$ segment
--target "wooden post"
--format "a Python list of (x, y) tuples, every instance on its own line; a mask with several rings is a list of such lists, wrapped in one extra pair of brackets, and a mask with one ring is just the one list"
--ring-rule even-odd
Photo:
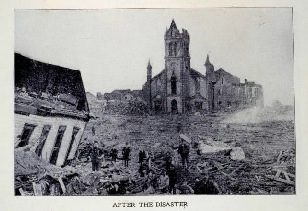
[(41, 184), (37, 184), (34, 182), (32, 182), (34, 193), (35, 196), (42, 196), (43, 195), (42, 192), (42, 188)]
[(58, 180), (60, 183), (61, 188), (64, 195), (66, 192), (66, 188), (63, 182), (62, 177), (61, 175), (58, 179)]

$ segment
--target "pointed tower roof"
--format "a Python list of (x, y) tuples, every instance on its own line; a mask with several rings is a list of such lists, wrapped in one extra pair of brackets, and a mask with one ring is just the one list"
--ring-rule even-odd
[(170, 28), (174, 28), (177, 29), (176, 23), (175, 22), (173, 18), (170, 26)]
[(209, 59), (209, 54), (207, 54), (207, 58), (205, 64), (206, 65), (212, 65)]
[(165, 33), (165, 38), (167, 38), (180, 37), (181, 35), (178, 29), (177, 28), (176, 24), (173, 18), (172, 21), (170, 25), (170, 26)]
[(150, 69), (152, 68), (150, 61), (150, 59), (149, 59), (147, 68)]
[(212, 65), (209, 59), (209, 55), (207, 53), (207, 58), (205, 64), (204, 64), (206, 68), (207, 73), (208, 71), (212, 71), (210, 72), (214, 71), (214, 68), (213, 63)]

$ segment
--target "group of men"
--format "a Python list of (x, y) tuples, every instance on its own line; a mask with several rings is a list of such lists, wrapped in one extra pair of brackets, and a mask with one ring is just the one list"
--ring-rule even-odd
[[(151, 170), (151, 167), (149, 163), (143, 161), (148, 161), (149, 157), (147, 152), (143, 148), (139, 153), (139, 161), (140, 165), (139, 172), (140, 176), (146, 178), (144, 189), (144, 193), (151, 193), (154, 191), (158, 191), (162, 193), (169, 193), (173, 194), (182, 193), (187, 193), (185, 194), (193, 193), (193, 190), (185, 182), (179, 186), (176, 185), (179, 183), (179, 173), (180, 169), (174, 162), (174, 157), (169, 150), (164, 157), (164, 168), (159, 170), (161, 171), (160, 175)], [(182, 166), (183, 169), (188, 169), (189, 163), (189, 152), (190, 148), (188, 143), (187, 144), (183, 139), (177, 149), (178, 154), (181, 156)]]
[[(145, 184), (142, 190), (146, 193), (153, 193), (156, 191), (160, 191), (161, 193), (182, 194), (216, 194), (220, 193), (218, 186), (214, 181), (212, 177), (206, 177), (202, 179), (196, 179), (194, 189), (186, 181), (179, 183), (179, 170), (177, 165), (174, 165), (173, 158), (170, 152), (167, 152), (164, 159), (165, 163), (165, 168), (161, 170), (161, 174), (157, 177), (157, 175), (151, 169), (149, 160), (150, 158), (148, 153), (143, 148), (139, 152), (138, 162), (140, 165), (138, 170), (140, 177), (145, 179)], [(181, 138), (180, 143), (177, 149), (177, 153), (180, 155), (181, 159), (182, 168), (186, 170), (189, 169), (189, 160), (190, 148), (189, 144), (185, 140)], [(100, 170), (101, 161), (104, 157), (104, 153), (99, 146), (97, 141), (95, 141), (93, 146), (90, 151), (92, 164), (92, 170), (96, 171)], [(127, 142), (122, 149), (122, 155), (123, 165), (127, 168), (129, 163), (130, 157), (131, 149)], [(112, 148), (110, 152), (111, 162), (116, 164), (118, 158), (118, 149)], [(177, 126), (178, 134), (181, 130), (181, 127)], [(93, 134), (96, 133), (92, 130)]]
[[(94, 143), (92, 147), (89, 152), (92, 164), (92, 170), (97, 172), (100, 168), (101, 162), (104, 158), (104, 153), (100, 147), (97, 141), (94, 141)], [(189, 145), (187, 144), (182, 140), (181, 139), (181, 143), (178, 148), (178, 153), (180, 154), (183, 168), (187, 169), (188, 168), (189, 156)], [(127, 167), (130, 159), (130, 155), (131, 149), (127, 142), (126, 141), (126, 145), (122, 148), (122, 159), (124, 162), (124, 166)], [(144, 149), (139, 151), (139, 162), (141, 166), (148, 158), (148, 155), (146, 151)], [(118, 149), (114, 148), (112, 148), (110, 152), (111, 159), (112, 163), (116, 163), (117, 159), (119, 158), (118, 155)], [(168, 170), (171, 164), (172, 160), (170, 153), (168, 153), (166, 160), (166, 170)]]
[[(91, 148), (89, 152), (89, 157), (91, 158), (92, 168), (93, 171), (99, 171), (101, 167), (101, 163), (104, 159), (104, 153), (102, 149), (99, 145), (97, 141), (94, 141), (94, 143)], [(125, 167), (128, 167), (128, 164), (130, 159), (130, 155), (131, 149), (127, 142), (126, 144), (122, 149), (122, 159), (124, 163), (123, 163)], [(112, 163), (116, 163), (118, 158), (118, 149), (114, 148), (112, 148), (110, 152), (111, 160)]]

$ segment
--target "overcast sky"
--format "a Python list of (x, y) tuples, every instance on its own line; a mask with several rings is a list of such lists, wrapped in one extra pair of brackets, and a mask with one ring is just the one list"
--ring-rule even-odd
[(263, 85), (264, 91), (265, 105), (271, 105), (273, 100), (279, 99), (283, 104), (294, 104), (293, 77), (293, 49), (292, 10), (288, 8), (213, 8), (209, 9), (140, 9), (72, 10), (15, 10), (15, 51), (34, 59), (53, 64), (80, 70), (83, 78), (85, 89), (93, 93), (100, 92), (110, 92), (115, 89), (141, 89), (142, 85), (146, 80), (146, 66), (150, 57), (154, 76), (164, 68), (164, 33), (174, 17), (178, 29), (188, 29), (190, 39), (191, 67), (204, 74), (205, 70), (204, 64), (207, 54), (211, 55), (210, 60), (216, 69), (222, 68), (244, 81), (245, 78)]

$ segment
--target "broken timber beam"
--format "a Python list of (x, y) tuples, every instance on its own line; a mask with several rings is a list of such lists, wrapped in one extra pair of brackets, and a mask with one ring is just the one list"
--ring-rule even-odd
[(245, 163), (241, 165), (232, 171), (229, 175), (232, 175), (233, 174), (245, 165)]
[(59, 182), (63, 193), (64, 195), (66, 192), (66, 188), (62, 179), (62, 177), (61, 175), (58, 179)]
[(27, 195), (23, 189), (21, 188), (19, 188), (19, 193), (20, 191), (21, 196), (26, 196)]
[[(280, 170), (276, 169), (277, 172), (276, 172), (275, 176), (268, 175), (264, 175), (267, 177), (273, 180), (287, 184), (291, 185), (295, 185), (295, 182), (293, 181), (291, 181), (290, 177), (295, 178), (295, 175), (287, 173), (286, 171), (282, 170)], [(284, 175), (285, 179), (283, 179), (280, 177), (281, 173)]]
[(43, 195), (42, 192), (42, 188), (41, 184), (38, 183), (38, 184), (34, 182), (32, 182), (33, 189), (34, 191), (34, 195), (37, 196), (42, 196)]

